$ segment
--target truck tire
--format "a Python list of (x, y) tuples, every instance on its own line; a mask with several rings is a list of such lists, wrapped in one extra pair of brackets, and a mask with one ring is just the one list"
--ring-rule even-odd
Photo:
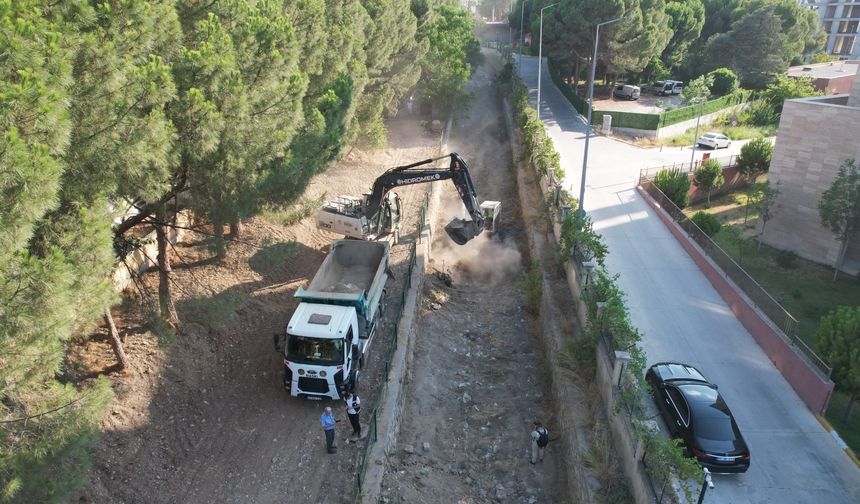
[(351, 372), (349, 383), (346, 390), (350, 391), (354, 391), (357, 389), (360, 382), (360, 372), (357, 370), (353, 370), (352, 374)]
[(363, 369), (365, 362), (364, 354), (362, 354), (359, 358), (359, 369)]

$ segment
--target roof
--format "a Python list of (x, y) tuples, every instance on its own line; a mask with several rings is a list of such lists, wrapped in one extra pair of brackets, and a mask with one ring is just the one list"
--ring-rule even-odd
[(792, 67), (788, 68), (788, 76), (793, 77), (808, 76), (814, 79), (831, 79), (848, 76), (856, 75), (860, 66), (860, 61), (855, 60), (843, 61), (804, 65)]
[(290, 320), (287, 332), (298, 335), (330, 339), (336, 339), (342, 337), (342, 333), (349, 320), (350, 315), (354, 312), (354, 308), (350, 306), (344, 306), (308, 303), (300, 303)]
[(664, 381), (685, 380), (708, 383), (702, 374), (695, 368), (686, 364), (673, 362), (663, 362), (652, 365), (652, 367), (657, 375)]

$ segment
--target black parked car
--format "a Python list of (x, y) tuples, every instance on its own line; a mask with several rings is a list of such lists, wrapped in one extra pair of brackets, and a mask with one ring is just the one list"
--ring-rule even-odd
[(700, 464), (715, 473), (745, 473), (750, 466), (750, 452), (729, 409), (718, 392), (717, 386), (711, 383), (694, 367), (680, 363), (666, 362), (653, 365), (646, 373), (646, 380), (652, 388), (653, 397), (673, 436), (682, 440), (687, 448), (688, 455), (696, 457)]

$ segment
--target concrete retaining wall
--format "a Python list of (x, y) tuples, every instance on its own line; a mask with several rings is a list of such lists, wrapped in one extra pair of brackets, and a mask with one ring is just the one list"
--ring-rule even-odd
[[(155, 231), (153, 230), (141, 239), (144, 245), (127, 255), (122, 263), (117, 266), (112, 275), (114, 285), (117, 292), (121, 292), (130, 286), (135, 277), (157, 265), (157, 256), (158, 250)], [(186, 229), (181, 229), (190, 227), (191, 218), (189, 211), (181, 211), (176, 216), (176, 227), (170, 227), (167, 231), (167, 240), (174, 245), (182, 240), (186, 234)]]
[(724, 300), (741, 323), (746, 328), (803, 401), (813, 412), (821, 413), (825, 411), (834, 387), (833, 382), (824, 378), (803, 359), (779, 333), (779, 329), (773, 327), (768, 319), (760, 313), (742, 292), (722, 271), (659, 205), (649, 194), (640, 187), (637, 191), (655, 211), (664, 224), (690, 256)]

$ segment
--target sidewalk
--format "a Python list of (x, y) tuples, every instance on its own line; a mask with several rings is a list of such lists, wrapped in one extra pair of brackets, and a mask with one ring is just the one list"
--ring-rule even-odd
[[(720, 391), (731, 408), (752, 452), (752, 464), (746, 475), (714, 476), (715, 489), (707, 494), (706, 502), (741, 503), (833, 503), (860, 502), (860, 472), (802, 402), (650, 207), (634, 191), (633, 184), (641, 168), (690, 160), (690, 149), (645, 150), (604, 137), (591, 137), (584, 207), (611, 250), (606, 264), (612, 273), (620, 273), (619, 285), (627, 293), (632, 322), (644, 333), (643, 346), (650, 363), (672, 360), (694, 365), (720, 387)], [(545, 69), (541, 86), (541, 118), (560, 155), (566, 174), (565, 183), (574, 195), (579, 193), (586, 124), (551, 81)], [(523, 57), (520, 73), (534, 101), (537, 84), (537, 57)], [(733, 144), (731, 154), (740, 147)]]

